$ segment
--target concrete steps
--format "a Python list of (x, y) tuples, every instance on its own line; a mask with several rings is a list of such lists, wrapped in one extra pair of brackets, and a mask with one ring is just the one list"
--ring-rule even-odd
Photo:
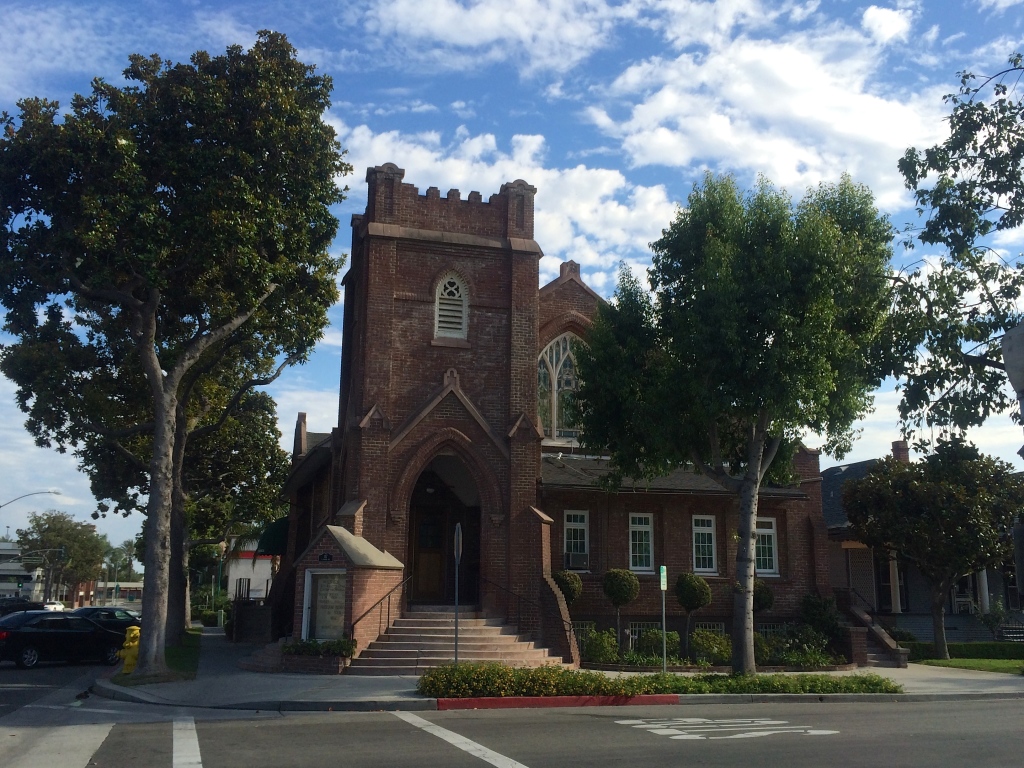
[(872, 633), (868, 631), (867, 638), (867, 667), (890, 668), (894, 668), (898, 665), (892, 658), (890, 652), (877, 641)]
[[(429, 668), (449, 663), (454, 660), (455, 608), (447, 606), (423, 606), (409, 609), (382, 635), (354, 658), (346, 673), (357, 675), (419, 675)], [(535, 643), (519, 636), (515, 629), (474, 609), (459, 609), (459, 660), (469, 662), (501, 662), (510, 666), (530, 667), (562, 662), (561, 658), (550, 654), (547, 649), (537, 647)]]

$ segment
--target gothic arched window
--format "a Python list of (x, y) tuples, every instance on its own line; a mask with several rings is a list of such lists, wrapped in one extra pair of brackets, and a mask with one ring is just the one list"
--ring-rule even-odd
[(466, 339), (468, 335), (468, 294), (465, 284), (456, 274), (450, 273), (442, 278), (437, 285), (435, 300), (435, 337), (448, 337)]
[(578, 429), (568, 418), (569, 407), (578, 385), (576, 367), (572, 352), (572, 344), (579, 341), (577, 337), (570, 333), (566, 333), (553, 340), (541, 353), (538, 360), (538, 420), (546, 437), (551, 438), (571, 439), (578, 437)]

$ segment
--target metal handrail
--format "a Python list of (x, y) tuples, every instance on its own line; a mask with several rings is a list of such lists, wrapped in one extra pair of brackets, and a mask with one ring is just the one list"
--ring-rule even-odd
[[(537, 602), (525, 597), (520, 594), (482, 576), (479, 577), (481, 581), (497, 588), (517, 599), (517, 606), (516, 619), (517, 626), (521, 624), (521, 606), (524, 601), (528, 604), (534, 606), (544, 614), (553, 617), (557, 616), (554, 612)], [(574, 642), (576, 641), (575, 630), (571, 621), (567, 621), (557, 614), (558, 620), (562, 622), (565, 629), (567, 629), (572, 635)], [(506, 620), (509, 620), (509, 611), (506, 607)]]
[[(354, 636), (354, 631), (357, 624), (379, 606), (386, 600), (388, 601), (387, 612), (388, 619), (387, 626), (390, 626), (390, 619), (391, 597), (394, 592), (412, 581), (414, 575), (410, 575), (397, 585), (390, 590), (368, 609), (351, 623), (350, 628), (350, 634)], [(378, 619), (378, 635), (381, 631), (380, 616)]]
[(854, 587), (850, 586), (848, 590), (851, 594), (856, 596), (864, 605), (864, 608), (872, 620), (873, 625), (875, 622), (874, 608), (872, 602), (868, 600)]

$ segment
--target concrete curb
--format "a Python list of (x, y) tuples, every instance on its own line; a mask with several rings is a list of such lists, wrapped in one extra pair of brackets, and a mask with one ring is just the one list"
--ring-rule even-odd
[(209, 709), (283, 712), (447, 711), (481, 709), (544, 708), (607, 706), (657, 706), (780, 703), (906, 703), (1024, 699), (1024, 691), (984, 693), (976, 692), (919, 694), (666, 694), (633, 696), (481, 697), (477, 698), (447, 699), (315, 700), (294, 700), (243, 702), (211, 705), (169, 700), (113, 684), (98, 678), (90, 689), (95, 695), (113, 700), (153, 705)]

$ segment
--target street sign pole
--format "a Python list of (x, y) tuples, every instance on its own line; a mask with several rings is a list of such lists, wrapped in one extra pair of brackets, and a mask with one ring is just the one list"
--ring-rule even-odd
[(667, 567), (663, 564), (660, 568), (660, 581), (662, 614), (662, 628), (663, 650), (663, 673), (667, 673), (667, 645), (666, 622), (666, 602), (667, 580)]
[(463, 542), (462, 528), (461, 523), (457, 523), (455, 529), (454, 543), (455, 565), (455, 623), (454, 652), (454, 664), (458, 664), (459, 611), (459, 568), (462, 554)]

